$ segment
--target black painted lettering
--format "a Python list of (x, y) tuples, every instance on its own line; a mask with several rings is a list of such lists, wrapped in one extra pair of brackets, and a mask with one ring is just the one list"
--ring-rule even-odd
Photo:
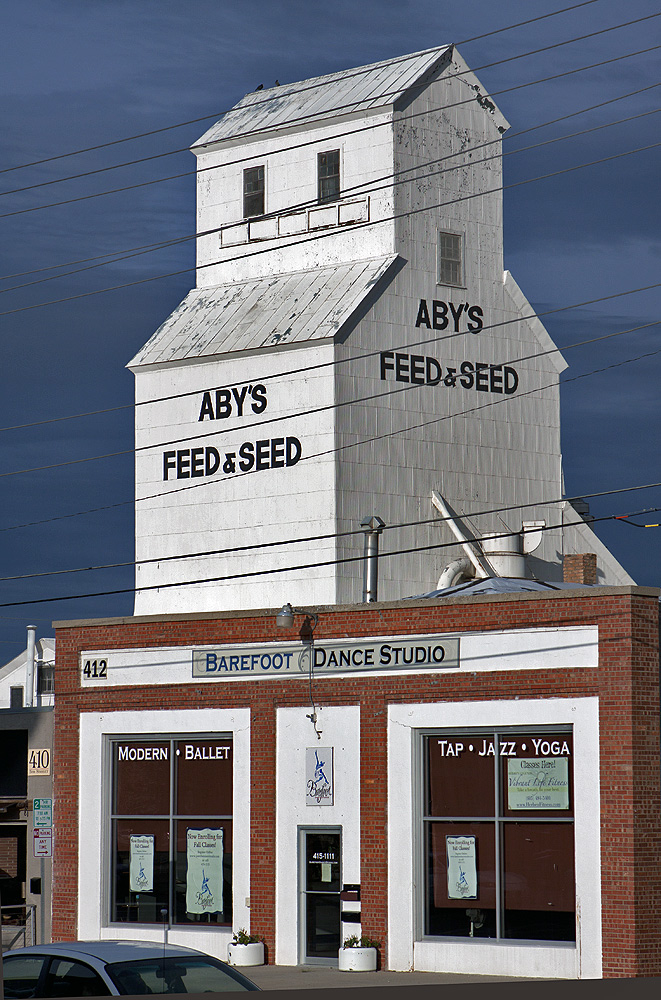
[(409, 382), (408, 369), (409, 360), (408, 355), (396, 353), (395, 358), (395, 365), (396, 381), (401, 382)]
[(442, 375), (442, 367), (436, 359), (432, 357), (426, 357), (426, 383), (429, 385), (436, 385), (440, 382)]
[(255, 447), (256, 460), (255, 467), (256, 471), (260, 471), (269, 468), (270, 442), (267, 438), (266, 440), (257, 441)]
[(411, 383), (420, 384), (425, 384), (425, 360), (423, 356), (419, 355), (410, 355), (410, 379)]
[(191, 450), (191, 478), (195, 478), (204, 477), (204, 447), (199, 447)]
[(236, 403), (237, 411), (237, 416), (241, 417), (243, 414), (243, 406), (248, 390), (248, 386), (243, 386), (239, 392), (236, 387), (232, 388), (232, 394)]
[(298, 463), (302, 452), (301, 442), (295, 437), (288, 437), (286, 440), (286, 457), (285, 462), (287, 466), (292, 466)]
[(446, 330), (448, 323), (448, 309), (447, 304), (443, 301), (433, 300), (433, 308), (432, 312), (433, 318), (433, 329), (441, 331)]
[(216, 390), (216, 417), (217, 419), (230, 417), (231, 413), (231, 396), (229, 390), (225, 389)]
[(467, 329), (472, 333), (476, 333), (483, 329), (483, 311), (481, 307), (476, 305), (474, 305), (467, 309), (467, 315), (470, 321), (467, 325)]
[(381, 380), (387, 380), (387, 372), (394, 370), (394, 353), (390, 351), (380, 353), (380, 362)]
[(454, 331), (459, 333), (459, 322), (462, 312), (464, 311), (465, 305), (464, 303), (460, 303), (457, 309), (451, 301), (449, 305), (452, 315), (454, 322)]
[(205, 449), (205, 475), (208, 476), (215, 474), (220, 465), (220, 455), (216, 448), (212, 446), (207, 446)]
[(519, 382), (518, 374), (515, 369), (505, 365), (504, 370), (504, 390), (505, 394), (513, 394), (517, 389)]
[(488, 371), (489, 365), (485, 363), (478, 363), (475, 364), (475, 388), (480, 391), (488, 391), (489, 387), (488, 376)]
[(418, 328), (423, 325), (430, 329), (431, 329), (431, 324), (426, 300), (421, 299), (415, 324), (416, 328)]
[(239, 469), (244, 472), (250, 471), (254, 465), (254, 448), (252, 442), (244, 442), (239, 449)]
[(284, 444), (284, 438), (273, 438), (271, 441), (271, 453), (270, 468), (283, 468), (285, 463)]
[(190, 449), (177, 450), (177, 479), (190, 478), (190, 473), (189, 469), (190, 461)]
[(502, 385), (503, 378), (502, 371), (502, 365), (492, 365), (490, 368), (490, 391), (493, 393), (502, 393), (503, 390)]
[(251, 394), (253, 402), (252, 401), (251, 408), (255, 414), (260, 414), (267, 408), (267, 392), (266, 387), (262, 384), (258, 384), (254, 386), (253, 385)]
[(163, 479), (167, 481), (169, 477), (168, 472), (175, 469), (176, 452), (174, 451), (163, 452)]
[(465, 388), (469, 389), (473, 387), (474, 378), (473, 375), (473, 364), (468, 361), (461, 362), (460, 368), (461, 376), (459, 380), (461, 385)]
[(206, 391), (203, 395), (203, 398), (199, 415), (198, 420), (203, 421), (207, 417), (212, 420), (215, 418), (212, 400), (210, 392)]

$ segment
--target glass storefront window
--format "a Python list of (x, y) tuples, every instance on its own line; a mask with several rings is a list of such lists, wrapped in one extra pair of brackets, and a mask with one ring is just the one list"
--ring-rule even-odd
[(425, 792), (424, 801), (424, 855), (426, 870), (425, 935), (433, 936), (560, 941), (575, 941), (575, 904), (573, 790), (573, 742), (571, 729), (447, 731), (424, 735)]
[(174, 737), (168, 738), (115, 739), (111, 742), (112, 780), (111, 837), (112, 851), (112, 891), (110, 919), (114, 922), (162, 923), (167, 919), (176, 924), (232, 924), (233, 741), (229, 735), (214, 735), (195, 738)]

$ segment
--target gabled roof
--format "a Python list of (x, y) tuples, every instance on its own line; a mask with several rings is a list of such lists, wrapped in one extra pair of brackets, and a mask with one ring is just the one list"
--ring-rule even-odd
[(244, 281), (192, 290), (127, 366), (132, 367), (211, 357), (231, 353), (332, 338), (337, 334), (397, 258), (397, 254), (306, 271), (255, 278)]
[(201, 137), (193, 148), (220, 141), (279, 128), (288, 124), (305, 124), (360, 111), (390, 107), (416, 85), (425, 85), (451, 52), (452, 45), (444, 45), (420, 52), (298, 82), (249, 93)]

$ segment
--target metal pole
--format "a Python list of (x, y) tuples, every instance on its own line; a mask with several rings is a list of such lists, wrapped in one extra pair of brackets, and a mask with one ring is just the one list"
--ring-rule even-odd
[(363, 604), (377, 601), (378, 575), (378, 538), (386, 524), (379, 516), (374, 516), (361, 520), (361, 526), (365, 534), (363, 589)]

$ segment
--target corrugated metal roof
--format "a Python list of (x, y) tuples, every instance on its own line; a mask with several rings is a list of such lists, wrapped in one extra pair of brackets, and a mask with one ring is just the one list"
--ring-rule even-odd
[(295, 83), (249, 93), (201, 137), (194, 147), (240, 136), (275, 129), (290, 123), (305, 123), (358, 111), (390, 106), (424, 76), (432, 72), (453, 46), (444, 45), (439, 47), (354, 69), (347, 70)]
[(132, 367), (219, 355), (287, 344), (332, 338), (348, 320), (361, 302), (396, 259), (397, 254), (374, 259), (307, 271), (269, 276), (246, 281), (193, 289), (127, 366)]

